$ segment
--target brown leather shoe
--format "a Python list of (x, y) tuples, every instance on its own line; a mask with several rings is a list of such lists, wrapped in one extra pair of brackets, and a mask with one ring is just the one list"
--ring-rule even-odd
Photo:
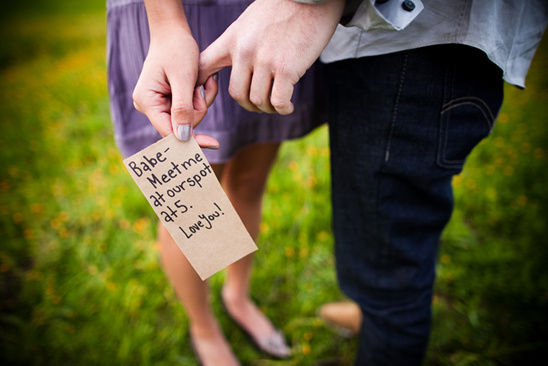
[(362, 319), (362, 314), (358, 305), (353, 302), (346, 301), (344, 302), (338, 302), (328, 303), (320, 307), (318, 314), (321, 319), (325, 322), (328, 327), (332, 328), (339, 334), (345, 337), (352, 337), (357, 335), (360, 331)]

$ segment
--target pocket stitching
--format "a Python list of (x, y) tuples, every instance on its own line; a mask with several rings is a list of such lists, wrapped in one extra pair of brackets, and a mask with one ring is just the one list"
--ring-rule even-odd
[[(491, 133), (494, 127), (495, 121), (494, 115), (488, 105), (483, 99), (475, 97), (461, 97), (452, 100), (442, 106), (442, 110), (439, 117), (443, 117), (448, 112), (457, 107), (467, 105), (475, 106), (484, 116), (484, 120), (487, 124), (489, 128), (489, 132), (485, 137)], [(449, 160), (445, 158), (445, 154), (448, 140), (448, 131), (449, 119), (441, 121), (442, 125), (440, 127), (444, 133), (443, 140), (440, 140), (440, 149), (437, 161), (438, 165), (445, 168), (462, 168), (463, 165), (466, 159), (456, 160)]]

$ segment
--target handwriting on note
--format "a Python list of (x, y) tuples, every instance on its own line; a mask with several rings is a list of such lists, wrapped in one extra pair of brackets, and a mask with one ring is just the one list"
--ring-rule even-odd
[(225, 267), (257, 249), (255, 245), (218, 181), (210, 165), (194, 139), (183, 143), (171, 135), (124, 160), (127, 169), (162, 222), (202, 280), (207, 278)]

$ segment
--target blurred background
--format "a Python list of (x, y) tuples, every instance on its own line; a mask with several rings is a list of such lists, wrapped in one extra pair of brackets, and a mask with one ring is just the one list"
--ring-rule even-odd
[[(159, 265), (156, 238), (156, 217), (125, 169), (113, 140), (106, 87), (105, 43), (106, 25), (105, 0), (37, 0), (0, 3), (0, 365), (196, 365), (188, 338), (188, 322)], [(426, 365), (530, 365), (544, 362), (548, 344), (548, 43), (544, 42), (535, 56), (525, 91), (506, 85), (506, 99), (493, 134), (478, 147), (468, 161), (464, 172), (454, 179), (456, 210), (441, 242), (436, 289), (433, 300), (434, 324)], [(252, 290), (263, 311), (286, 333), (296, 355), (289, 361), (274, 361), (257, 352), (223, 312), (219, 301), (223, 272), (211, 278), (213, 306), (238, 357), (247, 365), (351, 365), (357, 340), (343, 338), (324, 326), (316, 315), (319, 305), (344, 298), (337, 285), (333, 266), (327, 129), (323, 127), (301, 140), (285, 144), (269, 182)]]

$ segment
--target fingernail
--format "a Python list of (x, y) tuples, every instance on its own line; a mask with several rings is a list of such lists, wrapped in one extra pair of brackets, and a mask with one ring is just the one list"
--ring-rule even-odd
[(191, 126), (190, 124), (187, 124), (183, 125), (178, 125), (177, 130), (177, 138), (181, 141), (187, 141), (190, 139), (191, 133)]
[(213, 75), (213, 79), (216, 81), (218, 81), (218, 76), (219, 78), (218, 73), (216, 73)]
[(204, 100), (205, 98), (205, 90), (203, 85), (199, 87), (199, 91), (201, 95), (203, 98)]

